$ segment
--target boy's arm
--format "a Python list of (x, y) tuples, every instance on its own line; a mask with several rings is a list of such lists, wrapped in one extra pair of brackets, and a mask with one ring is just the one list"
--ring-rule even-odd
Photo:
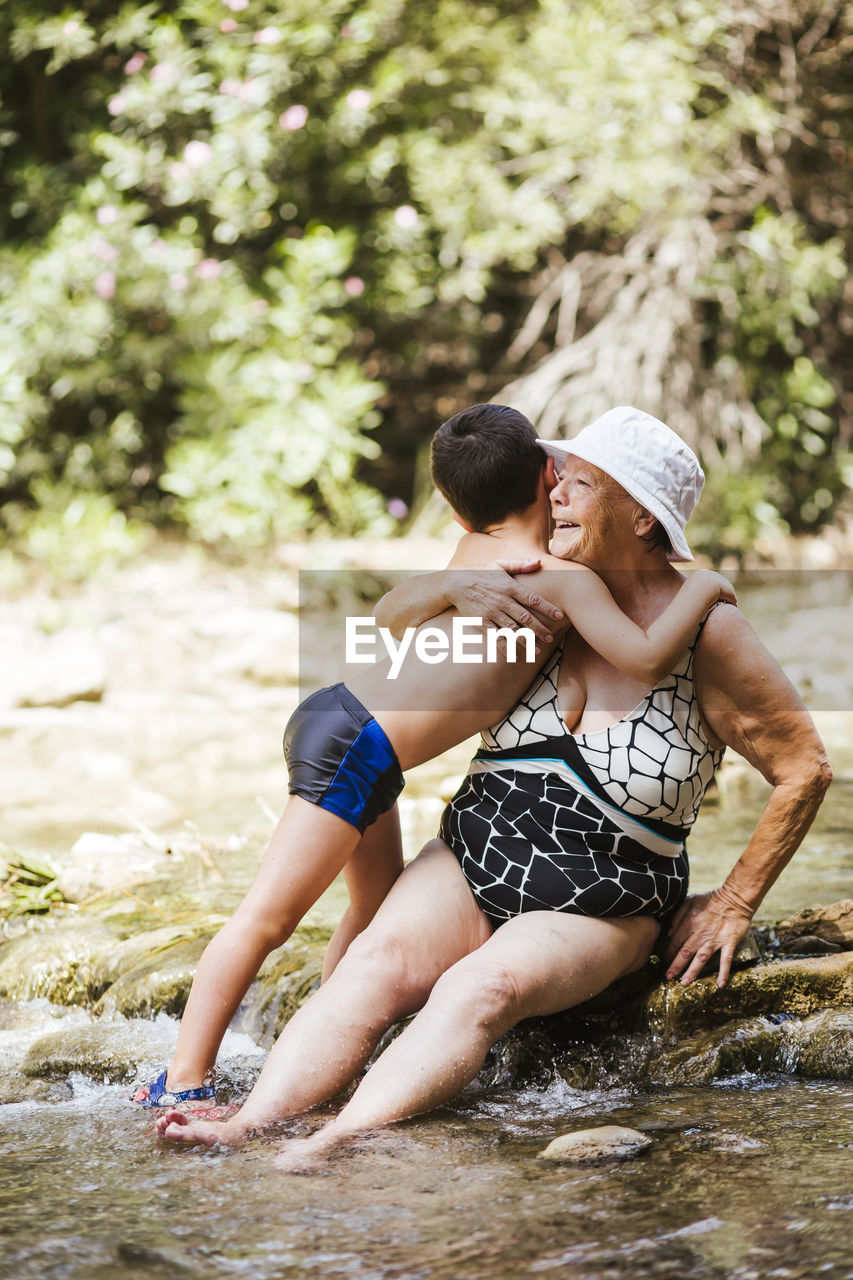
[[(621, 611), (604, 583), (593, 571), (582, 568), (577, 572), (566, 576), (563, 608), (569, 620), (592, 648), (619, 670), (651, 687), (669, 673), (692, 641), (702, 618), (713, 603), (720, 599), (737, 604), (732, 585), (721, 575), (709, 570), (693, 571), (670, 604), (647, 629), (641, 628)], [(562, 583), (562, 574), (556, 581)]]
[(557, 606), (510, 575), (534, 572), (540, 568), (539, 560), (495, 561), (490, 567), (461, 567), (466, 563), (464, 555), (456, 553), (447, 569), (410, 578), (396, 586), (379, 600), (373, 612), (379, 625), (387, 627), (398, 640), (407, 627), (415, 627), (453, 607), (463, 616), (482, 618), (488, 624), (499, 627), (530, 627), (540, 641), (548, 643), (553, 639), (550, 628), (563, 619), (563, 613)]

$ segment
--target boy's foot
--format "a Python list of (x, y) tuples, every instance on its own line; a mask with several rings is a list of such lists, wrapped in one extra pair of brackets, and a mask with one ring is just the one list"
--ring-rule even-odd
[(206, 1077), (201, 1086), (178, 1089), (169, 1089), (166, 1084), (168, 1071), (167, 1067), (152, 1084), (142, 1087), (133, 1098), (134, 1104), (147, 1109), (159, 1107), (173, 1107), (177, 1104), (210, 1100), (215, 1101), (216, 1093), (211, 1077)]
[(177, 1109), (170, 1109), (157, 1119), (154, 1127), (159, 1136), (173, 1142), (190, 1144), (237, 1146), (247, 1139), (245, 1133), (226, 1119), (215, 1120), (201, 1119)]

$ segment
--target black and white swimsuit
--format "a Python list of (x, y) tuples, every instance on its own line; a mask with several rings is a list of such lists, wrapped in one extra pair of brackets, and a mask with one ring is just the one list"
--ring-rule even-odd
[(464, 782), (443, 813), (440, 833), (456, 856), (478, 903), (495, 927), (522, 912), (547, 909), (598, 917), (646, 914), (665, 921), (686, 897), (689, 872), (684, 842), (724, 751), (710, 746), (702, 726), (693, 683), (693, 660), (701, 629), (681, 663), (616, 724), (592, 733), (570, 735), (558, 711), (557, 692), (561, 650), (557, 649), (508, 716), (485, 732)]

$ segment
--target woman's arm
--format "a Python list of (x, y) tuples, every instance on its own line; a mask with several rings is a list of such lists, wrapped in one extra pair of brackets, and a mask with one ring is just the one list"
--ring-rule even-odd
[(793, 855), (810, 826), (831, 781), (831, 769), (813, 721), (786, 675), (737, 610), (717, 609), (708, 620), (696, 653), (695, 684), (705, 724), (721, 742), (731, 746), (754, 766), (774, 788), (744, 852), (720, 888), (687, 900), (674, 919), (667, 954), (667, 977), (690, 983), (714, 954), (720, 951), (719, 987), (727, 980), (734, 952), (764, 896)]
[(569, 620), (589, 645), (616, 668), (651, 687), (669, 673), (693, 640), (702, 618), (713, 603), (721, 599), (735, 604), (734, 590), (727, 579), (711, 570), (692, 571), (667, 608), (644, 630), (622, 612), (602, 580), (591, 570), (579, 567), (575, 573), (553, 575), (554, 586), (548, 589), (557, 594), (557, 582), (563, 588), (560, 601)]
[(480, 617), (488, 624), (498, 627), (528, 627), (546, 644), (553, 639), (548, 627), (563, 619), (561, 609), (510, 575), (538, 571), (540, 561), (527, 559), (518, 561), (502, 560), (487, 566), (471, 568), (455, 568), (452, 561), (447, 569), (410, 578), (394, 587), (380, 599), (373, 612), (379, 626), (387, 627), (398, 640), (407, 627), (415, 627), (453, 607), (465, 617)]

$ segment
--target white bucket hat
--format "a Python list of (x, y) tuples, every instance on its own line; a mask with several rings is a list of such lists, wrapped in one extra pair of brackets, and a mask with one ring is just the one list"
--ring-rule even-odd
[(684, 528), (701, 494), (705, 478), (695, 454), (671, 428), (646, 412), (630, 406), (619, 406), (606, 412), (568, 441), (562, 442), (539, 440), (539, 444), (561, 467), (570, 454), (599, 468), (614, 479), (659, 522), (669, 536), (673, 549), (667, 558), (674, 561), (690, 561), (693, 557), (684, 536)]

